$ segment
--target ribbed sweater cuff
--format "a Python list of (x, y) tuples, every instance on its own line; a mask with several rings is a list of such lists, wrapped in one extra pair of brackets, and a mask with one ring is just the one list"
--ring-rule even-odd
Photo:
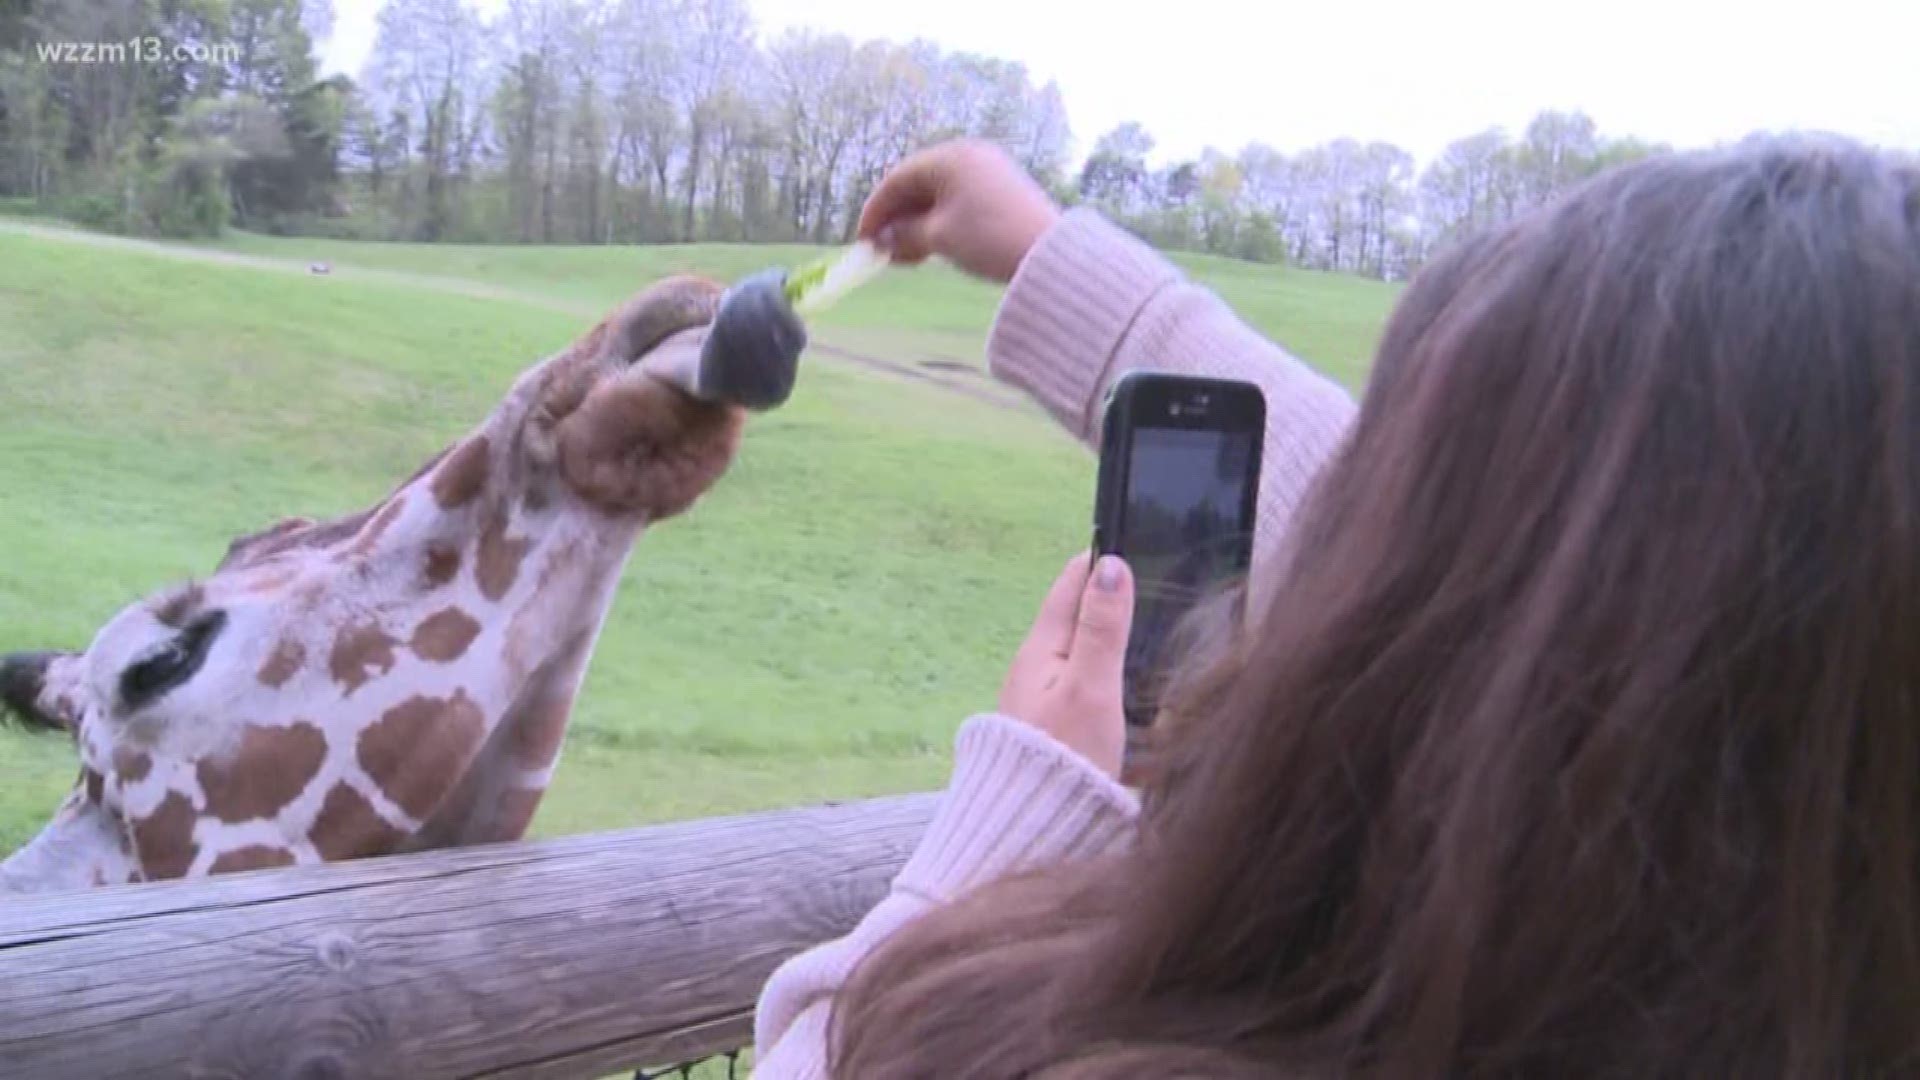
[(1041, 237), (1019, 267), (996, 314), (986, 347), (991, 373), (1031, 394), (1071, 432), (1083, 439), (1095, 438), (1100, 413), (1098, 397), (1119, 346), (1136, 318), (1159, 290), (1180, 278), (1178, 270), (1147, 245), (1089, 208), (1071, 209)]
[(938, 902), (947, 901), (976, 886), (1013, 874), (1059, 862), (1102, 854), (1119, 848), (1131, 837), (1140, 811), (1137, 796), (1058, 741), (1028, 724), (1000, 714), (985, 714), (968, 719), (958, 734), (953, 775), (928, 830), (896, 880), (896, 887)]

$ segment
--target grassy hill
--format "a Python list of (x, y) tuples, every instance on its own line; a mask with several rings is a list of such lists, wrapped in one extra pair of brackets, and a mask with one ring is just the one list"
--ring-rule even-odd
[[(663, 245), (644, 247), (513, 246), (376, 243), (271, 237), (236, 232), (218, 245), (223, 250), (248, 255), (427, 275), (486, 283), (561, 302), (600, 307), (624, 299), (639, 284), (673, 272), (698, 272), (729, 280), (771, 265), (793, 266), (818, 257), (824, 249), (800, 245)], [(1211, 256), (1179, 254), (1173, 257), (1191, 275), (1215, 290), (1249, 322), (1330, 372), (1357, 386), (1397, 287), (1347, 276), (1248, 263)], [(879, 351), (926, 355), (978, 364), (1000, 289), (938, 265), (911, 273), (885, 276), (822, 316), (821, 325), (835, 340), (878, 344)]]
[[(580, 249), (382, 245), (236, 236), (202, 253), (24, 235), (0, 224), (0, 489), (0, 650), (82, 646), (115, 610), (166, 583), (212, 569), (230, 538), (288, 514), (326, 515), (366, 505), (489, 411), (514, 374), (579, 334), (597, 314), (664, 272), (691, 269), (724, 277), (809, 257), (813, 249), (720, 246)], [(642, 537), (591, 672), (557, 782), (534, 827), (547, 834), (929, 787), (942, 781), (952, 730), (967, 713), (991, 704), (1007, 659), (1059, 563), (1085, 540), (1094, 461), (1031, 409), (997, 406), (932, 384), (812, 361), (790, 406), (759, 420), (730, 476), (689, 515)], [(1264, 330), (1354, 383), (1392, 295), (1374, 283), (1203, 259), (1187, 264)], [(817, 339), (896, 361), (943, 359), (977, 365), (997, 291), (941, 269), (884, 279), (831, 314)], [(78, 768), (65, 741), (0, 732), (0, 852), (25, 840), (50, 814)], [(328, 278), (283, 271), (319, 258), (341, 270)]]

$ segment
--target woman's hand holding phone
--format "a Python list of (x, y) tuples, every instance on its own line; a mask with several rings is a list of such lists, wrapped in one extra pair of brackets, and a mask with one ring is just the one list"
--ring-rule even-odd
[(1121, 559), (1107, 555), (1091, 566), (1091, 555), (1084, 552), (1070, 561), (1051, 587), (1028, 634), (1013, 661), (999, 698), (999, 711), (1042, 730), (1117, 780), (1121, 773), (1127, 738), (1123, 707), (1124, 666), (1134, 607), (1133, 575)]

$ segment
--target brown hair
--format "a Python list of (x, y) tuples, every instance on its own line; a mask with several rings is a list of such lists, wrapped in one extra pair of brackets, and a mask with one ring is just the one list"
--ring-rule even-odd
[(1249, 635), (1188, 686), (1187, 721), (1154, 785), (1133, 851), (990, 886), (911, 925), (863, 964), (834, 1006), (834, 1073), (845, 1077), (1226, 1075), (1715, 1075), (1879, 1073), (1920, 1067), (1920, 243), (1920, 173), (1845, 142), (1794, 140), (1654, 159), (1605, 175), (1552, 206), (1455, 249), (1419, 275), (1391, 320), (1355, 427), (1298, 521), (1284, 577)]

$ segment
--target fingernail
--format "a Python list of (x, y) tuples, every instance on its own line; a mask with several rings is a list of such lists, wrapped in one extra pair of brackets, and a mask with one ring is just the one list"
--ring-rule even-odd
[(1114, 556), (1102, 556), (1096, 569), (1095, 584), (1098, 589), (1105, 592), (1117, 591), (1122, 582), (1124, 569), (1121, 560)]
[(895, 227), (889, 224), (878, 231), (875, 237), (875, 244), (880, 250), (890, 252), (893, 248), (896, 235)]

